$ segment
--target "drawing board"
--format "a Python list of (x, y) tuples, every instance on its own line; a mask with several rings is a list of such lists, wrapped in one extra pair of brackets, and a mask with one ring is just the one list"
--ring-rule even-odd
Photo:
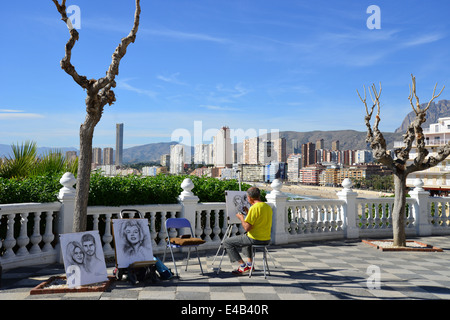
[(153, 261), (154, 259), (152, 248), (150, 232), (147, 219), (112, 219), (117, 267), (120, 268), (128, 268), (129, 265), (135, 262), (144, 261)]
[(67, 280), (67, 284), (69, 288), (74, 288), (82, 285), (86, 285), (100, 282), (107, 281), (107, 270), (101, 241), (98, 230), (96, 231), (89, 231), (76, 233), (62, 234), (60, 236), (60, 242)]
[(235, 215), (239, 212), (246, 214), (244, 207), (248, 208), (249, 210), (251, 205), (248, 201), (247, 196), (247, 191), (225, 191), (226, 205), (226, 209), (228, 220), (228, 224), (239, 224), (242, 222)]

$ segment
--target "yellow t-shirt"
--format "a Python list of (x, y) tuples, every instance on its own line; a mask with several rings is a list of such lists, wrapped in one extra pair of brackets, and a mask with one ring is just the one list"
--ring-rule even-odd
[(251, 206), (249, 211), (246, 217), (245, 221), (253, 226), (251, 230), (246, 234), (251, 238), (256, 240), (265, 241), (271, 239), (272, 213), (272, 208), (267, 204), (263, 202), (258, 202)]

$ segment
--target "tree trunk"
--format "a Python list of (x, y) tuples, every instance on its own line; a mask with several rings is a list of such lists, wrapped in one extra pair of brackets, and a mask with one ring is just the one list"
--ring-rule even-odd
[(91, 119), (88, 114), (85, 121), (80, 127), (80, 150), (78, 168), (74, 217), (73, 232), (81, 232), (86, 231), (87, 225), (87, 209), (90, 185), (90, 180), (92, 157), (92, 145), (94, 130), (96, 122)]
[(394, 175), (395, 193), (395, 197), (393, 211), (392, 216), (393, 232), (393, 236), (394, 246), (406, 247), (405, 221), (406, 210), (406, 176), (405, 172), (395, 172)]

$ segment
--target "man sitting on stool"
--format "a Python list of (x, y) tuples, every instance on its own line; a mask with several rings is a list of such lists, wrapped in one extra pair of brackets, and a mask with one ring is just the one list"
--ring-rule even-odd
[[(252, 264), (252, 245), (265, 245), (269, 244), (271, 237), (272, 215), (272, 208), (267, 204), (261, 201), (260, 196), (260, 191), (257, 187), (252, 187), (247, 190), (247, 197), (250, 204), (252, 205), (250, 209), (245, 208), (244, 210), (248, 213), (246, 217), (241, 212), (236, 215), (241, 222), (243, 227), (246, 232), (245, 234), (225, 239), (223, 243), (231, 262), (239, 262), (239, 267), (235, 270), (231, 272), (236, 275), (241, 275), (250, 271)], [(238, 251), (239, 248), (242, 248), (242, 252), (248, 259), (247, 264), (243, 261)]]

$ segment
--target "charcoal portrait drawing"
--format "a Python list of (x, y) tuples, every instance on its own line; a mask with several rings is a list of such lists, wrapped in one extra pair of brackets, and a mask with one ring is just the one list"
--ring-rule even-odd
[(62, 251), (66, 274), (68, 287), (70, 288), (105, 281), (107, 281), (107, 271), (101, 242), (98, 231), (88, 231), (79, 233), (61, 234), (60, 237), (61, 251)]
[(132, 263), (140, 261), (150, 261), (154, 260), (151, 242), (150, 232), (147, 219), (113, 219), (113, 229), (117, 264), (119, 268), (126, 268)]

